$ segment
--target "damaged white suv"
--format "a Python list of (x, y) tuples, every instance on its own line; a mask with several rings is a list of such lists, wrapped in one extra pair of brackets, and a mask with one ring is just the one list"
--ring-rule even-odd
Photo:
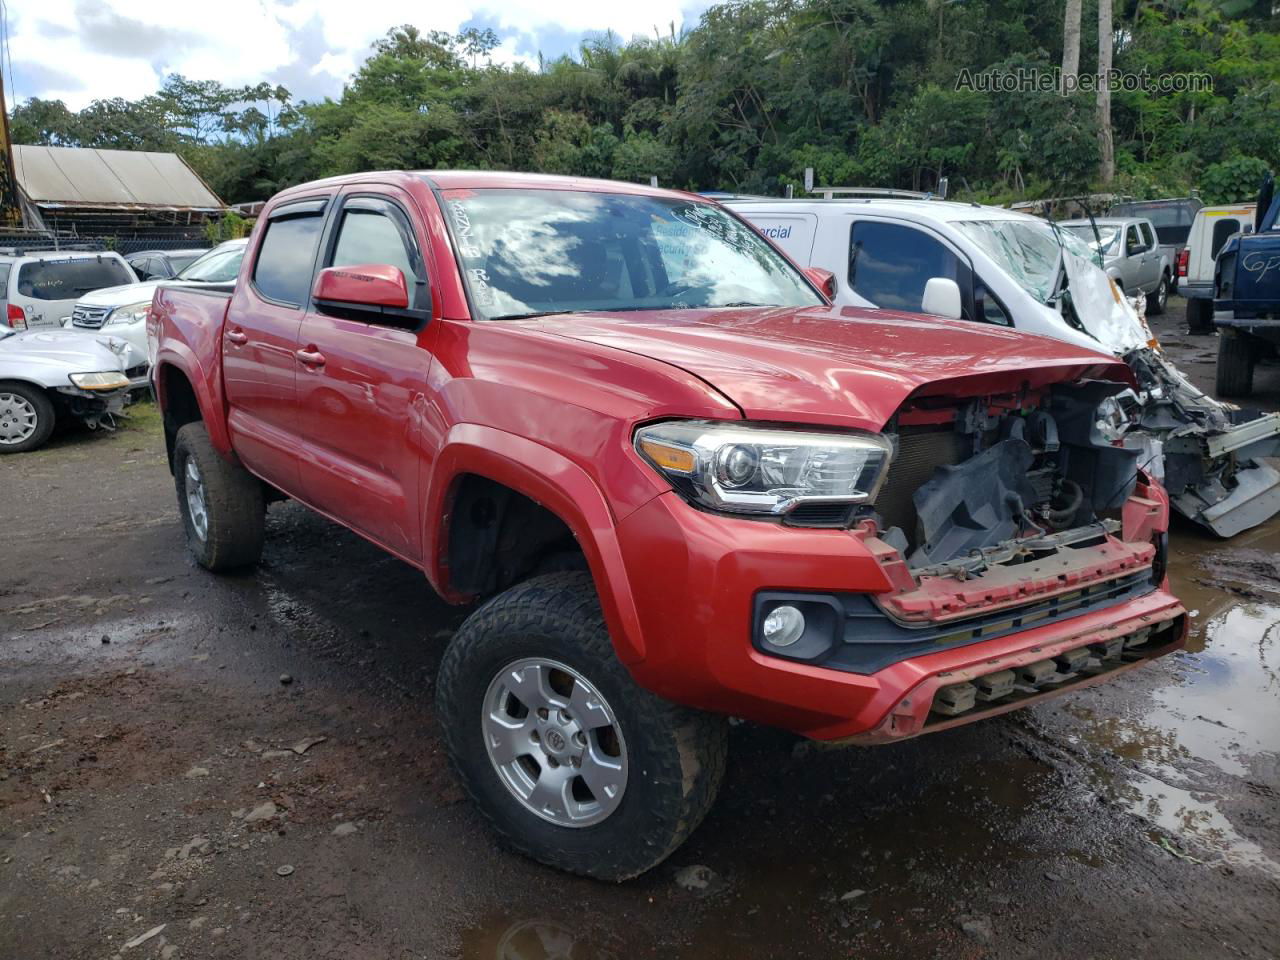
[(802, 265), (832, 271), (829, 292), (836, 304), (926, 313), (1011, 327), (1113, 354), (1128, 363), (1139, 386), (1126, 412), (1118, 408), (1111, 429), (1117, 442), (1144, 449), (1144, 465), (1164, 481), (1174, 509), (1224, 538), (1250, 528), (1280, 512), (1280, 472), (1265, 461), (1280, 454), (1280, 414), (1247, 413), (1203, 394), (1165, 357), (1143, 318), (1102, 269), (1089, 245), (1046, 220), (1002, 208), (929, 199), (922, 196), (910, 199), (885, 197), (797, 200), (738, 198), (723, 201)]

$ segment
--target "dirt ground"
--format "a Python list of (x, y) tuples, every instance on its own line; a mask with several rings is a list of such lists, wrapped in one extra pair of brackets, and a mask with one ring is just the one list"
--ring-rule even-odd
[[(475, 958), (509, 960), (616, 958), (1159, 958), (1276, 957), (1280, 951), (1280, 520), (1222, 544), (1181, 523), (1172, 534), (1174, 588), (1195, 613), (1188, 650), (1103, 685), (1020, 713), (894, 746), (829, 752), (750, 724), (733, 727), (729, 773), (717, 807), (689, 843), (649, 876), (615, 887), (561, 875), (505, 851), (462, 797), (446, 765), (431, 708), (434, 674), (446, 640), (468, 611), (444, 606), (411, 569), (292, 503), (271, 507), (266, 558), (256, 575), (211, 577), (186, 556), (155, 411), (146, 406), (117, 434), (67, 433), (41, 452), (0, 459), (0, 958)], [(1158, 332), (1192, 376), (1211, 387), (1214, 338), (1186, 336), (1178, 300)], [(676, 872), (693, 864), (709, 868), (703, 890), (676, 883)], [(1260, 385), (1280, 390), (1280, 377), (1262, 371)], [(1262, 393), (1260, 405), (1280, 408), (1280, 393)]]

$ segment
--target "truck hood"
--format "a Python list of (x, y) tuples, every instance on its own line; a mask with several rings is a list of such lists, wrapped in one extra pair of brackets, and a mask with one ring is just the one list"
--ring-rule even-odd
[(12, 378), (25, 380), (49, 387), (68, 385), (68, 373), (122, 371), (146, 362), (146, 357), (120, 338), (67, 329), (36, 330), (19, 333), (0, 339), (0, 379)]
[(1088, 377), (1133, 382), (1128, 368), (1113, 357), (1046, 338), (990, 326), (890, 311), (843, 308), (732, 308), (559, 315), (521, 322), (547, 333), (649, 356), (683, 369), (715, 387), (752, 419), (825, 424), (879, 430), (910, 395), (967, 396)]

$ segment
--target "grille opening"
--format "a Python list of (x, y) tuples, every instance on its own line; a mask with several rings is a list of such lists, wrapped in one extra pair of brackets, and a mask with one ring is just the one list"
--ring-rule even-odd
[(921, 426), (903, 426), (898, 433), (898, 449), (876, 501), (876, 509), (883, 521), (884, 529), (895, 526), (901, 529), (908, 542), (907, 554), (918, 545), (917, 518), (913, 498), (915, 491), (930, 480), (938, 466), (958, 464), (966, 456), (968, 444), (965, 437), (951, 424)]

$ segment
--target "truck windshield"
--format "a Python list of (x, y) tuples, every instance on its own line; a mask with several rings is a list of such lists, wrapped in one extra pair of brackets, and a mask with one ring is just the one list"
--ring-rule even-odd
[(1104, 254), (1112, 252), (1116, 244), (1116, 240), (1120, 233), (1119, 225), (1097, 223), (1097, 239), (1095, 240), (1093, 225), (1085, 224), (1075, 224), (1061, 227), (1063, 230), (1078, 238), (1089, 246), (1094, 247)]
[(174, 279), (200, 282), (223, 283), (236, 280), (248, 244), (238, 244), (232, 246), (215, 248), (200, 256), (177, 274)]
[(1058, 291), (1063, 249), (1068, 250), (1097, 266), (1098, 260), (1091, 244), (1086, 244), (1077, 236), (1048, 222), (1035, 219), (989, 220), (955, 222), (954, 226), (969, 237), (1025, 290), (1042, 303), (1050, 304)]
[(473, 305), (483, 320), (514, 319), (552, 313), (745, 306), (815, 306), (823, 303), (801, 274), (754, 231), (716, 205), (685, 199), (583, 191), (480, 189), (445, 191), (444, 205)]

